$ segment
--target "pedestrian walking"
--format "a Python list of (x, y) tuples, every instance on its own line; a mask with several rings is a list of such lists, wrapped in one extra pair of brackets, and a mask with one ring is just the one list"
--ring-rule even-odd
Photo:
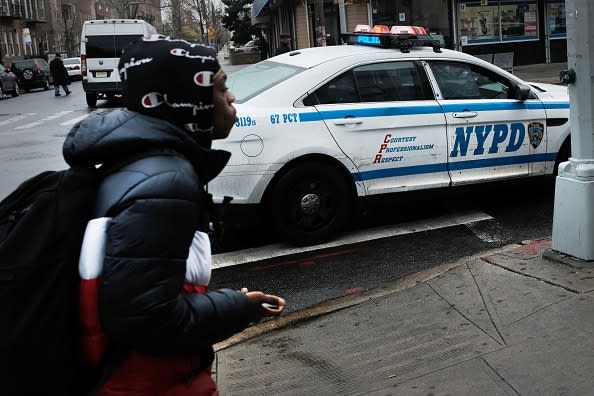
[(50, 71), (52, 75), (55, 93), (55, 96), (61, 96), (60, 91), (60, 85), (67, 96), (72, 92), (68, 89), (69, 79), (68, 73), (64, 65), (60, 54), (56, 53), (54, 59), (50, 63)]
[[(64, 157), (69, 164), (86, 166), (115, 163), (126, 158), (133, 158), (130, 163), (113, 172), (101, 182), (93, 216), (85, 234), (79, 267), (82, 279), (80, 302), (85, 333), (81, 341), (88, 360), (99, 357), (97, 351), (106, 350), (109, 374), (97, 395), (178, 396), (217, 395), (216, 385), (209, 374), (214, 355), (212, 346), (265, 317), (280, 315), (286, 303), (282, 298), (259, 291), (222, 289), (207, 291), (211, 273), (211, 253), (208, 235), (210, 201), (204, 186), (221, 171), (231, 156), (227, 151), (210, 149), (212, 139), (226, 139), (236, 119), (234, 97), (225, 86), (226, 75), (219, 65), (215, 51), (207, 45), (156, 35), (139, 38), (126, 49), (120, 59), (118, 67), (122, 83), (125, 108), (90, 116), (72, 129), (64, 144)], [(263, 303), (274, 304), (266, 308)]]
[(284, 33), (280, 35), (280, 43), (276, 50), (275, 55), (279, 55), (291, 51), (291, 47), (290, 46), (291, 42), (291, 38), (290, 34)]

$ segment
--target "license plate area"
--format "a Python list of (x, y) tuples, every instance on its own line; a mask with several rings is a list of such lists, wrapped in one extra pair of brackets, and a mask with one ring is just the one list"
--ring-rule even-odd
[(96, 71), (94, 72), (93, 73), (95, 78), (107, 78), (110, 76), (111, 72), (112, 71)]

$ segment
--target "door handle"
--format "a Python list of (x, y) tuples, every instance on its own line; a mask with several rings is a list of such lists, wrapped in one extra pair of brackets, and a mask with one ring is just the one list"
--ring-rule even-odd
[(362, 124), (363, 121), (359, 119), (351, 118), (344, 118), (346, 119), (337, 120), (333, 121), (333, 124), (339, 126), (357, 125)]
[(454, 113), (453, 112), (453, 117), (456, 118), (472, 118), (477, 116), (479, 114), (476, 112), (464, 111), (466, 112)]

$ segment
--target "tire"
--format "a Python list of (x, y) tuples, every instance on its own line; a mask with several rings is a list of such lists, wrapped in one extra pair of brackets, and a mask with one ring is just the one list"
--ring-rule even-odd
[(22, 75), (23, 79), (28, 80), (32, 80), (34, 75), (34, 73), (32, 69), (24, 69), (22, 73)]
[(15, 82), (14, 92), (13, 90), (12, 95), (14, 97), (15, 97), (19, 96), (20, 92), (20, 86), (19, 88), (18, 83)]
[(4, 91), (2, 86), (0, 82), (0, 99), (1, 101), (4, 97)]
[(43, 88), (46, 91), (50, 89), (50, 84), (49, 79), (47, 79), (44, 81)]
[(571, 141), (569, 136), (562, 145), (557, 156), (554, 167), (553, 176), (557, 177), (558, 173), (558, 166), (559, 168), (560, 163), (568, 161), (571, 155)]
[(97, 103), (97, 93), (86, 93), (86, 101), (88, 106), (92, 108), (95, 108)]
[(343, 229), (353, 209), (353, 194), (346, 178), (335, 168), (326, 164), (313, 162), (300, 164), (290, 170), (278, 180), (271, 193), (269, 209), (274, 228), (288, 242), (297, 245), (308, 245), (320, 243), (330, 239)]

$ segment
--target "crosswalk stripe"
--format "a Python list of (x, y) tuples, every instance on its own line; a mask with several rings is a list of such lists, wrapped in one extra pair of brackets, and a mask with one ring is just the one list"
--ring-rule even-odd
[(27, 117), (35, 115), (37, 113), (26, 113), (28, 114), (24, 114), (16, 116), (0, 122), (0, 126), (6, 125), (11, 123), (16, 122), (23, 119), (27, 118)]
[(16, 129), (26, 129), (31, 128), (52, 120), (63, 116), (72, 112), (74, 112), (72, 110), (68, 110), (66, 111), (62, 111), (46, 117), (40, 120), (23, 125), (15, 128)]
[(89, 116), (87, 115), (89, 114), (84, 114), (82, 115), (66, 121), (60, 124), (62, 126), (66, 126), (73, 125)]

